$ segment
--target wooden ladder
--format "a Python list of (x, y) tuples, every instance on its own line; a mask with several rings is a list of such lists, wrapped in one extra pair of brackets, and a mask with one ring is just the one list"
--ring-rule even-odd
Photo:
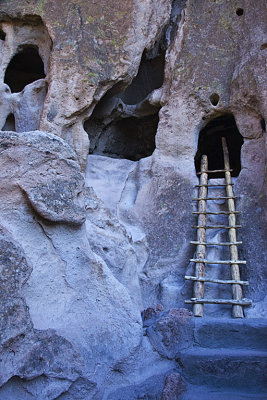
[[(231, 177), (231, 173), (228, 150), (226, 140), (223, 136), (222, 143), (224, 162), (224, 170), (208, 170), (208, 159), (206, 155), (203, 155), (201, 161), (200, 182), (198, 186), (198, 197), (192, 200), (198, 201), (198, 211), (192, 213), (198, 215), (198, 224), (193, 228), (197, 228), (197, 241), (189, 242), (196, 245), (196, 258), (189, 260), (195, 264), (195, 276), (185, 276), (185, 279), (193, 281), (193, 297), (189, 300), (185, 300), (185, 304), (193, 304), (193, 310), (194, 316), (203, 317), (204, 304), (223, 304), (232, 305), (232, 316), (235, 318), (244, 318), (243, 306), (251, 306), (252, 301), (244, 298), (242, 294), (242, 286), (248, 285), (248, 282), (240, 279), (239, 265), (246, 264), (246, 261), (239, 260), (238, 253), (238, 245), (243, 242), (237, 241), (236, 229), (242, 227), (236, 224), (236, 216), (239, 212), (235, 210), (235, 199)], [(232, 291), (232, 299), (212, 299), (204, 298), (204, 286), (205, 282), (231, 285)], [(205, 268), (206, 264), (226, 264), (230, 265), (231, 273), (231, 280), (211, 279), (205, 276)], [(206, 246), (226, 246), (230, 247), (230, 260), (206, 260)], [(217, 229), (219, 228), (228, 229), (229, 242), (221, 243), (206, 242), (206, 229)], [(212, 212), (207, 211), (207, 200), (218, 200), (220, 199), (227, 200), (228, 207), (228, 211)], [(228, 215), (228, 225), (207, 225), (207, 214), (217, 215), (222, 214)], [(219, 172), (225, 172), (225, 184), (208, 184), (208, 174), (218, 173)], [(208, 187), (224, 187), (226, 191), (226, 196), (222, 197), (208, 197)]]

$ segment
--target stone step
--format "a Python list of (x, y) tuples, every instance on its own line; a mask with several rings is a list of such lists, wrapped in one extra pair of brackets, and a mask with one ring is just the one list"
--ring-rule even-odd
[(193, 385), (207, 386), (217, 388), (223, 387), (224, 390), (234, 388), (239, 391), (250, 392), (257, 391), (260, 393), (267, 390), (267, 352), (242, 349), (236, 350), (224, 348), (212, 349), (195, 347), (181, 353), (178, 362), (181, 368), (181, 374), (187, 382)]
[(258, 350), (267, 351), (267, 320), (258, 318), (231, 319), (229, 318), (206, 318), (196, 318), (194, 321), (194, 338), (195, 342), (199, 347), (208, 348), (225, 348)]
[(230, 390), (225, 390), (221, 388), (217, 389), (211, 388), (207, 386), (202, 386), (188, 385), (188, 390), (178, 399), (181, 400), (239, 400), (266, 400), (267, 396), (267, 393), (260, 393), (256, 391), (254, 392), (235, 391), (234, 388)]
[[(205, 386), (206, 388), (201, 396), (201, 391), (196, 390), (196, 396), (190, 389), (182, 399), (184, 400), (205, 399), (219, 400), (224, 399), (230, 400), (249, 399), (255, 399), (259, 400), (264, 399), (264, 394), (261, 398), (258, 394), (264, 393), (267, 399), (267, 320), (255, 318), (251, 319), (247, 318), (242, 319), (214, 318), (194, 318), (194, 346), (181, 352), (177, 360), (181, 368), (181, 373), (185, 380), (191, 385), (201, 387)], [(245, 392), (247, 397), (242, 397)]]

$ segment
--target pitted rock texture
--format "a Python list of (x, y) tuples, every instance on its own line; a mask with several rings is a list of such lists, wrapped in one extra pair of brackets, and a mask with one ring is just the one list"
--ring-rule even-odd
[[(6, 132), (0, 132), (0, 145), (1, 157), (4, 169), (2, 169), (1, 188), (2, 196), (8, 196), (13, 203), (18, 206), (20, 204), (22, 195), (25, 194), (31, 205), (35, 209), (39, 215), (48, 220), (56, 222), (63, 222), (81, 225), (85, 219), (85, 210), (83, 200), (78, 196), (81, 194), (83, 186), (83, 177), (78, 166), (74, 152), (59, 138), (53, 135), (43, 133), (38, 131), (24, 133)], [(10, 179), (10, 172), (15, 178), (15, 182)]]
[[(53, 330), (39, 331), (33, 328), (28, 308), (23, 297), (21, 289), (31, 274), (32, 269), (27, 262), (23, 251), (6, 229), (0, 226), (0, 242), (1, 254), (0, 258), (1, 272), (0, 280), (1, 290), (1, 323), (0, 328), (1, 336), (0, 399), (10, 399), (15, 398), (16, 389), (12, 387), (11, 392), (7, 388), (14, 379), (20, 382), (21, 391), (18, 398), (27, 398), (27, 393), (34, 395), (39, 399), (56, 398), (49, 396), (49, 386), (53, 387), (54, 395), (59, 395), (64, 392), (83, 375), (86, 382), (94, 388), (96, 384), (88, 380), (84, 374), (84, 361), (80, 355), (66, 339), (57, 335)], [(33, 381), (37, 383), (34, 391)], [(42, 383), (37, 384), (38, 380)]]
[[(9, 18), (1, 18), (1, 28), (5, 35), (5, 39), (0, 41), (1, 52), (2, 56), (0, 62), (1, 93), (0, 116), (0, 126), (1, 130), (10, 130), (20, 132), (39, 130), (45, 100), (47, 93), (47, 83), (44, 77), (40, 78), (35, 72), (36, 67), (34, 59), (31, 59), (30, 53), (25, 55), (26, 65), (24, 65), (22, 61), (12, 68), (8, 82), (12, 82), (10, 88), (6, 82), (6, 77), (7, 71), (12, 61), (16, 55), (22, 54), (23, 50), (34, 49), (39, 56), (43, 65), (44, 73), (48, 73), (49, 63), (49, 59), (52, 43), (46, 27), (43, 23), (41, 18), (36, 15), (30, 19), (28, 24), (24, 20), (16, 19), (11, 22)], [(5, 123), (9, 115), (13, 115), (14, 123), (11, 130), (7, 128)], [(21, 90), (12, 91), (13, 86), (17, 86), (22, 87), (25, 82), (26, 86)]]
[[(74, 152), (62, 139), (52, 134), (36, 131), (27, 133), (1, 132), (2, 175), (0, 196), (6, 200), (1, 202), (1, 220), (3, 224), (2, 254), (3, 274), (1, 282), (3, 286), (3, 336), (6, 346), (2, 352), (5, 368), (5, 373), (0, 396), (12, 399), (12, 395), (25, 396), (29, 391), (41, 399), (55, 398), (64, 392), (70, 393), (80, 390), (85, 398), (96, 392), (102, 393), (104, 388), (96, 389), (96, 383), (93, 377), (95, 368), (101, 365), (97, 383), (104, 380), (109, 367), (121, 358), (125, 358), (139, 346), (142, 335), (142, 329), (139, 308), (130, 297), (132, 283), (128, 277), (129, 291), (115, 278), (103, 260), (91, 249), (83, 222), (85, 218), (85, 203), (82, 196), (84, 181)], [(132, 258), (135, 254), (122, 226), (121, 235)], [(92, 189), (90, 194), (84, 193), (88, 203), (98, 200)], [(12, 244), (14, 240), (22, 245), (23, 250), (13, 249)], [(118, 233), (110, 231), (110, 235), (117, 241)], [(82, 351), (84, 361), (77, 361)], [(16, 361), (13, 366), (13, 350), (16, 354)], [(24, 380), (31, 379), (30, 388)], [(78, 349), (72, 354), (72, 346)], [(34, 360), (40, 353), (40, 358)], [(83, 365), (87, 365), (85, 371)]]
[(185, 309), (171, 309), (168, 313), (157, 318), (156, 323), (147, 328), (147, 334), (153, 346), (162, 356), (170, 358), (170, 359), (178, 357), (181, 351), (192, 347), (193, 341), (193, 317), (192, 313)]
[(42, 130), (55, 133), (64, 138), (71, 144), (79, 155), (80, 161), (84, 167), (89, 146), (88, 137), (82, 126), (82, 119), (90, 116), (95, 104), (104, 93), (118, 82), (123, 86), (130, 82), (137, 73), (139, 63), (144, 49), (151, 47), (168, 21), (171, 8), (171, 0), (134, 2), (134, 0), (118, 1), (112, 5), (104, 0), (97, 2), (90, 2), (80, 1), (72, 3), (65, 1), (60, 3), (53, 1), (41, 1), (29, 3), (25, 0), (18, 5), (15, 1), (6, 1), (1, 5), (0, 19), (6, 21), (10, 18), (31, 24), (36, 23), (36, 14), (40, 16), (46, 25), (53, 43), (53, 47), (50, 57), (50, 68), (47, 78), (50, 84), (49, 92), (45, 102), (42, 120), (40, 126)]
[[(266, 319), (266, 155), (267, 88), (265, 67), (266, 55), (266, 5), (264, 1), (178, 0), (73, 1), (39, 0), (2, 0), (0, 7), (0, 167), (0, 211), (2, 263), (0, 283), (3, 287), (3, 348), (1, 358), (4, 362), (0, 400), (61, 399), (65, 400), (160, 399), (169, 395), (191, 400), (210, 397), (214, 399), (263, 398), (266, 393), (266, 352), (262, 346)], [(253, 300), (253, 306), (245, 311), (245, 321), (231, 321), (231, 307), (205, 307), (205, 322), (197, 321), (191, 316), (191, 305), (184, 309), (184, 300), (192, 296), (192, 283), (184, 281), (184, 274), (195, 274), (190, 262), (196, 248), (189, 243), (195, 238), (192, 198), (198, 181), (194, 161), (201, 129), (219, 116), (231, 116), (244, 140), (240, 157), (241, 172), (234, 180), (241, 229), (237, 238), (243, 241), (239, 255), (248, 262), (241, 272), (241, 278), (250, 282), (243, 294)], [(11, 69), (15, 57), (24, 52), (36, 55), (41, 66), (35, 75), (33, 58)], [(205, 294), (212, 297), (231, 296), (230, 290), (207, 285)], [(178, 393), (178, 374), (186, 382), (187, 392)], [(212, 211), (224, 210), (226, 205), (215, 200)], [(226, 250), (215, 248), (213, 255), (227, 257)], [(220, 268), (212, 273), (220, 279)], [(215, 214), (214, 222), (222, 221)]]
[(17, 293), (30, 275), (32, 269), (28, 266), (23, 253), (21, 249), (14, 243), (9, 233), (2, 227), (0, 227), (1, 240), (0, 244), (1, 270), (1, 276), (0, 280), (1, 288), (1, 293), (3, 296), (13, 295)]
[(181, 376), (179, 373), (173, 373), (166, 377), (165, 384), (162, 396), (162, 400), (170, 400), (179, 399), (179, 395), (186, 391), (186, 385)]

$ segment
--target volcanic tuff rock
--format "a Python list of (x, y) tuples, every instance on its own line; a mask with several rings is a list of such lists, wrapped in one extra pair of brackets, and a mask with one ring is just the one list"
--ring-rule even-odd
[[(264, 1), (237, 0), (134, 0), (114, 1), (2, 0), (0, 6), (0, 199), (1, 363), (0, 400), (149, 399), (257, 399), (266, 398), (266, 345), (263, 338), (266, 327), (266, 169), (266, 131), (267, 89), (265, 65), (266, 59), (266, 5)], [(242, 145), (239, 159), (240, 173), (233, 179), (242, 228), (238, 234), (243, 243), (240, 247), (240, 259), (248, 260), (240, 275), (251, 282), (243, 294), (253, 300), (253, 306), (245, 311), (247, 317), (241, 321), (232, 320), (230, 307), (206, 306), (204, 319), (195, 320), (183, 302), (192, 295), (192, 284), (184, 281), (184, 275), (194, 273), (190, 261), (196, 248), (188, 243), (195, 238), (192, 199), (197, 182), (194, 157), (199, 155), (198, 139), (211, 122), (214, 128), (208, 133), (216, 135), (223, 117), (234, 123)], [(206, 294), (212, 297), (230, 296), (230, 290), (207, 286)], [(216, 200), (210, 205), (213, 211), (224, 210), (224, 204)], [(222, 249), (216, 248), (213, 255), (222, 256)], [(213, 273), (227, 275), (224, 267)], [(216, 230), (213, 239), (222, 233)]]

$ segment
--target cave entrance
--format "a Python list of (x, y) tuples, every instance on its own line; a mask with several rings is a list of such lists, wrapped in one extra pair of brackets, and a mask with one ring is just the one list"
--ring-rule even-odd
[(142, 56), (139, 68), (138, 73), (131, 83), (119, 96), (125, 104), (133, 105), (138, 103), (144, 99), (154, 90), (159, 88), (162, 86), (164, 78), (165, 58), (165, 51), (160, 50), (155, 57), (152, 51), (152, 56), (151, 54), (145, 50)]
[[(202, 154), (206, 154), (208, 158), (208, 170), (220, 170), (224, 169), (224, 164), (222, 144), (221, 138), (225, 136), (229, 153), (230, 166), (233, 171), (231, 174), (234, 178), (239, 175), (241, 168), (240, 154), (242, 145), (244, 141), (238, 129), (233, 114), (226, 114), (215, 118), (208, 123), (199, 133), (198, 148), (195, 158), (195, 166), (196, 172), (200, 172), (200, 163)], [(224, 178), (224, 173), (209, 174), (209, 179), (216, 178)]]
[(144, 50), (137, 75), (127, 87), (125, 82), (117, 82), (102, 98), (95, 108), (90, 118), (84, 122), (84, 129), (88, 134), (90, 141), (90, 145), (89, 154), (95, 154), (102, 155), (113, 158), (120, 158), (135, 161), (151, 156), (155, 149), (155, 138), (159, 121), (159, 111), (162, 105), (151, 102), (150, 95), (154, 90), (162, 86), (164, 79), (165, 57), (166, 47), (165, 34), (155, 43), (154, 47), (149, 50)]
[(16, 93), (22, 91), (25, 86), (37, 80), (45, 78), (44, 65), (42, 60), (38, 52), (38, 48), (36, 46), (28, 45), (20, 49), (18, 53), (12, 58), (6, 70), (4, 81), (10, 88), (12, 93)]
[(8, 115), (6, 119), (5, 123), (2, 129), (2, 131), (16, 131), (15, 126), (15, 118), (13, 114), (12, 113)]
[(111, 122), (108, 126), (104, 126), (100, 120), (91, 119), (86, 121), (84, 125), (85, 130), (88, 132), (90, 140), (90, 154), (104, 155), (113, 158), (122, 158), (137, 161), (148, 156), (152, 155), (155, 148), (155, 137), (159, 119), (158, 114), (147, 116), (141, 118), (131, 117)]

